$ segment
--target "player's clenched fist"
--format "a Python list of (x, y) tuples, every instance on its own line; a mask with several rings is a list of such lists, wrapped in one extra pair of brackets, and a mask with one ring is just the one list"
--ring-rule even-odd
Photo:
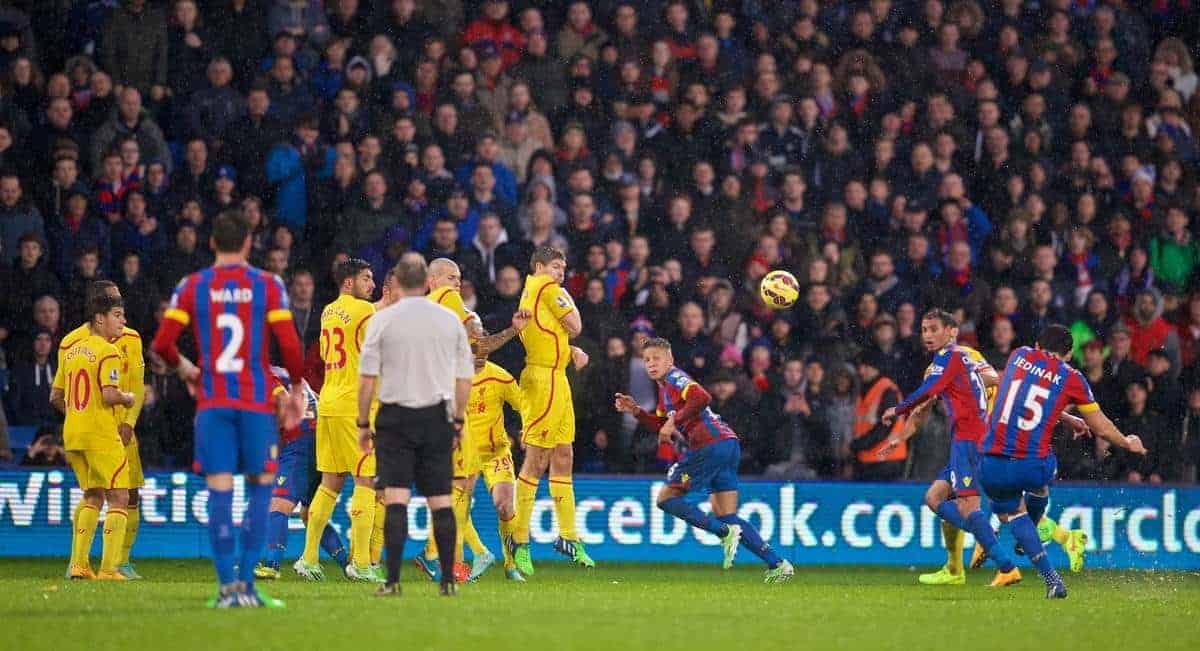
[(615, 396), (614, 407), (617, 412), (635, 414), (639, 407), (638, 403), (630, 396), (625, 394), (617, 393)]

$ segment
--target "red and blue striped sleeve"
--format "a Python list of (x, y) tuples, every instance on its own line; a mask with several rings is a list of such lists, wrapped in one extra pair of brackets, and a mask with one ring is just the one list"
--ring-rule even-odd
[(901, 403), (896, 408), (896, 415), (904, 415), (926, 400), (939, 394), (947, 388), (952, 380), (959, 374), (967, 370), (960, 355), (950, 347), (936, 354), (929, 373), (921, 385)]

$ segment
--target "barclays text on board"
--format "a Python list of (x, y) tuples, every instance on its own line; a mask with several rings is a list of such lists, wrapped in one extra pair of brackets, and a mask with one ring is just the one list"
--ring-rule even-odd
[[(796, 564), (939, 565), (944, 559), (938, 520), (922, 503), (924, 486), (915, 484), (787, 483), (749, 481), (741, 484), (741, 515), (758, 525), (765, 539)], [(1081, 528), (1089, 535), (1089, 567), (1131, 569), (1200, 569), (1200, 489), (1179, 487), (1071, 486), (1055, 487), (1050, 514), (1067, 528)], [(661, 512), (653, 506), (662, 482), (652, 478), (580, 478), (576, 480), (578, 531), (597, 560), (664, 562), (717, 562), (717, 539)], [(0, 556), (65, 556), (68, 550), (71, 513), (81, 496), (69, 471), (0, 471)], [(207, 555), (206, 512), (207, 492), (200, 477), (180, 472), (149, 474), (142, 495), (142, 523), (138, 556), (194, 557)], [(494, 511), (480, 484), (473, 510), (476, 527), (493, 550), (498, 550)], [(552, 543), (555, 536), (553, 505), (547, 494), (537, 501), (531, 533), (534, 543)], [(428, 535), (428, 512), (419, 498), (409, 510), (411, 538), (423, 541)], [(302, 545), (302, 524), (293, 516), (291, 544), (297, 554)], [(235, 521), (239, 521), (245, 505), (240, 477), (235, 490)], [(335, 526), (347, 526), (344, 507), (334, 517)], [(552, 556), (549, 545), (542, 544), (534, 555)], [(1051, 549), (1061, 563), (1066, 561), (1055, 546)], [(752, 562), (747, 553), (741, 562)]]

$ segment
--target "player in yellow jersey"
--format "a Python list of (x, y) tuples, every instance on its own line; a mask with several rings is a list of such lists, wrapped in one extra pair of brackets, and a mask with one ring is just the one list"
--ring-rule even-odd
[[(465, 440), (469, 435), (469, 413), (462, 429), (464, 439), (453, 452), (452, 458), (454, 482), (452, 490), (452, 502), (456, 523), (456, 545), (459, 562), (455, 564), (455, 573), (459, 583), (467, 580), (475, 568), (469, 568), (461, 561), (464, 542), (470, 547), (474, 556), (473, 566), (484, 569), (494, 563), (495, 558), (480, 539), (470, 520), (470, 489), (467, 485), (467, 478), (478, 473), (478, 462), (471, 447)], [(483, 333), (479, 317), (466, 309), (461, 294), (461, 271), (456, 262), (446, 258), (439, 258), (429, 262), (427, 283), (429, 291), (427, 298), (455, 313), (466, 330), (470, 342), (475, 347)], [(439, 556), (432, 531), (424, 550), (414, 559), (414, 563), (435, 582), (440, 582), (440, 569)]]
[[(384, 528), (386, 520), (386, 511), (382, 491), (376, 491), (376, 508), (370, 540), (370, 561), (373, 572), (378, 576), (385, 576), (385, 571), (381, 564), (384, 541)], [(373, 304), (377, 312), (397, 302), (401, 294), (394, 267), (386, 273), (384, 281), (381, 286), (381, 298)], [(372, 402), (369, 415), (369, 419), (372, 431), (374, 431), (375, 418), (378, 412), (380, 404), (376, 397)]]
[(353, 257), (338, 266), (335, 277), (339, 285), (339, 296), (323, 310), (321, 317), (321, 356), (325, 364), (325, 376), (319, 397), (316, 436), (317, 470), (322, 473), (322, 481), (310, 504), (304, 553), (293, 566), (298, 575), (310, 580), (321, 580), (325, 577), (319, 563), (320, 538), (331, 517), (346, 476), (350, 475), (355, 483), (350, 504), (350, 531), (351, 563), (343, 570), (351, 580), (381, 582), (370, 566), (370, 547), (376, 504), (374, 485), (376, 462), (374, 452), (362, 453), (358, 443), (357, 413), (359, 356), (367, 322), (376, 310), (369, 300), (374, 293), (375, 285), (369, 263)]
[(100, 509), (107, 500), (108, 506), (103, 532), (103, 550), (100, 571), (94, 578), (105, 580), (127, 580), (117, 569), (127, 529), (130, 471), (125, 449), (129, 436), (119, 428), (118, 407), (129, 408), (135, 404), (135, 395), (121, 390), (121, 370), (124, 362), (119, 351), (112, 341), (120, 336), (125, 323), (124, 310), (121, 300), (102, 293), (90, 299), (87, 312), (90, 316), (88, 336), (77, 341), (63, 356), (64, 385), (67, 389), (52, 392), (51, 403), (65, 414), (64, 444), (69, 462), (84, 492), (83, 502), (76, 516), (70, 574), (71, 578), (91, 578), (88, 556)]
[[(140, 522), (139, 512), (140, 489), (144, 484), (144, 478), (138, 445), (134, 429), (143, 404), (145, 391), (144, 376), (145, 360), (140, 335), (132, 328), (124, 327), (120, 336), (112, 342), (116, 345), (123, 358), (121, 373), (122, 384), (120, 390), (134, 394), (135, 400), (134, 405), (128, 408), (118, 407), (118, 428), (123, 439), (128, 441), (125, 447), (129, 461), (130, 487), (127, 509), (127, 526), (125, 538), (118, 562), (118, 570), (125, 578), (133, 580), (142, 578), (135, 570), (130, 560), (130, 551), (136, 540)], [(84, 323), (64, 336), (59, 348), (57, 369), (51, 391), (57, 390), (60, 398), (65, 395), (66, 381), (63, 361), (66, 352), (72, 346), (91, 334), (90, 323)], [(96, 296), (106, 295), (116, 299), (122, 299), (118, 286), (110, 280), (93, 281), (89, 286), (86, 300), (91, 300)], [(84, 504), (82, 501), (73, 515), (73, 521)]]
[[(519, 415), (524, 413), (524, 396), (512, 375), (502, 367), (487, 360), (486, 354), (476, 355), (475, 362), (476, 374), (473, 379), (467, 407), (470, 429), (468, 439), (473, 446), (486, 487), (492, 497), (497, 516), (500, 539), (506, 542), (511, 536), (515, 517), (514, 498), (515, 477), (509, 436), (505, 428), (503, 404), (508, 403)], [(520, 582), (526, 581), (517, 569), (508, 546), (504, 545), (505, 578)], [(474, 567), (469, 580), (476, 580), (486, 568), (476, 573)], [(474, 487), (477, 477), (472, 475), (467, 481), (469, 487)]]
[(534, 573), (529, 547), (529, 531), (533, 507), (541, 477), (549, 470), (550, 494), (554, 500), (559, 530), (554, 547), (559, 553), (588, 568), (595, 565), (576, 534), (575, 501), (572, 478), (575, 423), (571, 391), (566, 374), (567, 364), (573, 361), (577, 369), (588, 363), (586, 354), (576, 347), (569, 346), (569, 339), (579, 335), (582, 329), (581, 318), (572, 298), (562, 286), (566, 268), (565, 256), (561, 251), (546, 246), (537, 248), (531, 259), (531, 274), (527, 277), (518, 308), (533, 315), (531, 324), (520, 332), (526, 352), (526, 364), (519, 381), (525, 404), (523, 438), (526, 455), (518, 478), (516, 515), (511, 543), (516, 568), (526, 576)]

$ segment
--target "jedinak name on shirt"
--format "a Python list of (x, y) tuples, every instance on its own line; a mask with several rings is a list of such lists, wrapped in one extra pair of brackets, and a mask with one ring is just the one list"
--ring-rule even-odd
[(1017, 366), (1031, 375), (1041, 378), (1049, 379), (1054, 384), (1062, 384), (1062, 376), (1045, 368), (1037, 367), (1029, 361), (1023, 358), (1018, 358), (1016, 361)]
[(210, 296), (211, 303), (249, 303), (253, 301), (253, 291), (249, 288), (215, 288), (209, 290)]

